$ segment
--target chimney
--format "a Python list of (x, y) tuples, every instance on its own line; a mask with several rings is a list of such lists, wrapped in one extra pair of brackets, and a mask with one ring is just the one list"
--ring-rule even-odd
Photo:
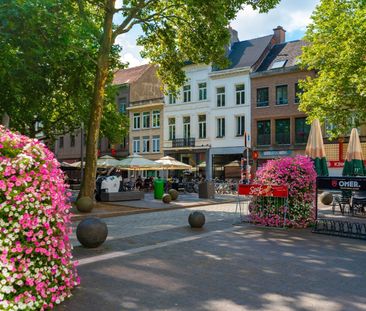
[(274, 32), (274, 36), (275, 44), (279, 44), (285, 42), (286, 37), (285, 34), (286, 30), (284, 30), (282, 26), (277, 26), (277, 27), (273, 29)]
[(229, 25), (228, 29), (230, 33), (230, 43), (229, 50), (235, 42), (239, 42), (238, 33), (237, 31), (230, 26)]

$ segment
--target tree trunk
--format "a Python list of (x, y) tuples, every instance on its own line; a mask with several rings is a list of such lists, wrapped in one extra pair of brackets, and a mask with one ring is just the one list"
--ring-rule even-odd
[(95, 187), (96, 173), (97, 147), (98, 143), (100, 126), (103, 110), (105, 86), (108, 74), (110, 52), (113, 42), (112, 22), (114, 13), (115, 0), (107, 0), (105, 3), (105, 11), (103, 31), (100, 48), (98, 54), (97, 67), (95, 80), (93, 97), (90, 109), (90, 116), (88, 130), (86, 149), (86, 163), (80, 196), (87, 196), (93, 199)]
[(9, 115), (5, 112), (4, 111), (2, 118), (2, 125), (4, 125), (4, 127), (9, 128), (9, 124), (10, 120)]

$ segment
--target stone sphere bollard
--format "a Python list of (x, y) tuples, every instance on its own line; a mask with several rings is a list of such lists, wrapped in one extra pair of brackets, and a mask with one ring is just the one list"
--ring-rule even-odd
[(93, 200), (89, 197), (83, 197), (78, 200), (77, 199), (76, 206), (77, 210), (84, 213), (88, 213), (92, 211), (93, 207)]
[(168, 192), (171, 197), (171, 198), (173, 201), (177, 199), (179, 195), (178, 191), (174, 189), (170, 189)]
[(164, 194), (162, 200), (164, 203), (169, 204), (172, 200), (172, 196), (171, 198), (170, 194)]
[(92, 218), (87, 218), (83, 220), (79, 223), (77, 227), (76, 234), (78, 240), (84, 247), (89, 248), (95, 248), (99, 246), (104, 243), (106, 239), (108, 234), (108, 230), (107, 226), (104, 222), (97, 218), (91, 217)]
[(320, 202), (325, 205), (329, 205), (332, 204), (333, 201), (333, 197), (332, 193), (327, 192), (323, 192), (320, 196)]
[(195, 211), (189, 215), (188, 221), (191, 227), (194, 228), (201, 228), (205, 223), (205, 217), (203, 213), (201, 212)]

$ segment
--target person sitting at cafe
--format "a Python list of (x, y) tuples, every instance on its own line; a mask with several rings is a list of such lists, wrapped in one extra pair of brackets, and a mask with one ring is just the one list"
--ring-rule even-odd
[(142, 188), (143, 184), (143, 182), (141, 176), (138, 176), (135, 183), (135, 187), (138, 191), (139, 190)]

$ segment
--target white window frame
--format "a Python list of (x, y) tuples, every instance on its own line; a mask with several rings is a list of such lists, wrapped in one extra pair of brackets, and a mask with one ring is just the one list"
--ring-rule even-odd
[(159, 153), (160, 151), (160, 136), (153, 136), (152, 141), (152, 152), (155, 153)]
[[(236, 105), (244, 105), (245, 103), (245, 84), (243, 83), (241, 84), (239, 84), (235, 85), (235, 95)], [(243, 89), (239, 90), (238, 91), (238, 87), (243, 87)], [(239, 103), (238, 101), (239, 98)]]
[(224, 138), (225, 136), (225, 129), (226, 131), (225, 126), (226, 126), (225, 123), (225, 117), (219, 117), (216, 119), (217, 127), (217, 138)]
[(244, 136), (245, 130), (245, 115), (240, 115), (236, 116), (236, 136)]
[(136, 154), (140, 153), (140, 137), (134, 137), (133, 140), (133, 153), (138, 153)]
[(150, 151), (150, 137), (146, 136), (143, 137), (142, 152), (145, 153), (149, 153)]
[[(225, 99), (226, 90), (224, 86), (221, 86), (216, 88), (216, 106), (219, 107), (225, 107), (226, 105), (226, 97)], [(219, 93), (219, 89), (223, 89), (224, 91)]]
[(188, 103), (186, 102), (191, 102), (191, 85), (189, 84), (183, 86), (183, 102)]
[[(198, 83), (198, 90), (199, 96), (198, 100), (200, 101), (207, 100), (207, 82), (202, 82)], [(202, 86), (203, 85), (205, 86)]]
[[(150, 128), (150, 112), (143, 112), (142, 115), (142, 128), (146, 129)], [(145, 121), (147, 121), (147, 126), (145, 126)]]
[[(198, 115), (198, 121), (199, 135), (199, 139), (206, 139), (207, 137), (207, 115), (205, 114), (200, 114), (202, 115)], [(204, 116), (205, 117), (204, 121), (200, 121), (200, 116)]]
[[(190, 138), (191, 130), (191, 120), (190, 116), (184, 116), (183, 119), (183, 138), (186, 139)], [(185, 118), (189, 118), (189, 122), (185, 122), (184, 120)], [(186, 135), (187, 133), (188, 135), (188, 136)]]
[(152, 128), (160, 128), (160, 110), (153, 110), (152, 113)]
[[(169, 140), (173, 140), (176, 139), (176, 118), (172, 117), (173, 118), (168, 118), (169, 135)], [(174, 124), (172, 121), (172, 123), (169, 121), (174, 120)]]
[[(134, 113), (133, 116), (133, 129), (136, 130), (141, 128), (141, 114), (139, 113)], [(139, 126), (136, 126), (137, 125)]]
[(174, 93), (169, 92), (168, 95), (168, 103), (171, 104), (176, 104), (176, 97), (172, 94)]

